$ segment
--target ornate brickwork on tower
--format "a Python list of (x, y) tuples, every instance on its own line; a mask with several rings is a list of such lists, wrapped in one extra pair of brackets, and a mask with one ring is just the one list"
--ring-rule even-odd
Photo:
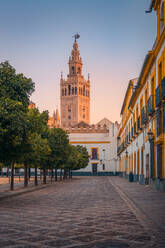
[(90, 80), (85, 80), (82, 74), (82, 60), (80, 56), (80, 53), (78, 49), (78, 44), (75, 38), (75, 41), (73, 45), (73, 49), (71, 55), (69, 59), (69, 73), (66, 80), (64, 78), (63, 80), (63, 75), (61, 75), (60, 88), (60, 94), (61, 116), (61, 127), (65, 128), (76, 125), (78, 123), (82, 121), (88, 123), (89, 125), (90, 121)]

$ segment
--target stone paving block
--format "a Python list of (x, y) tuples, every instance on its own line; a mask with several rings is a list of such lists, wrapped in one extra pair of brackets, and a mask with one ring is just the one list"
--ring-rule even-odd
[[(152, 247), (156, 248), (165, 247), (165, 240), (162, 238), (164, 234), (162, 230), (164, 223), (163, 215), (165, 204), (164, 200), (159, 198), (155, 191), (133, 183), (129, 188), (129, 183), (118, 177), (82, 177), (51, 185), (42, 189), (24, 194), (1, 200), (0, 205), (0, 247), (9, 247), (13, 248), (26, 247), (46, 247), (81, 248), (112, 248), (143, 247), (145, 248)], [(159, 224), (153, 228), (152, 222), (150, 225), (150, 220), (154, 221), (154, 219), (159, 219)], [(142, 220), (140, 213), (145, 216), (146, 226)], [(128, 197), (132, 203), (131, 207), (128, 201)], [(117, 187), (124, 193), (121, 195)], [(155, 217), (150, 216), (154, 211)], [(138, 208), (138, 219), (136, 212)], [(153, 209), (157, 206), (157, 210)], [(153, 202), (152, 206), (149, 205)]]

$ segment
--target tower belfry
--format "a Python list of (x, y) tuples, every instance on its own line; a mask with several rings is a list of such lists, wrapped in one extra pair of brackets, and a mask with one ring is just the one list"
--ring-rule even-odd
[(69, 74), (67, 75), (67, 79), (64, 79), (62, 75), (61, 77), (60, 86), (60, 94), (61, 116), (61, 126), (65, 128), (70, 127), (68, 126), (73, 126), (82, 121), (88, 123), (89, 125), (90, 121), (90, 80), (85, 80), (82, 74), (82, 65), (83, 67), (82, 61), (78, 47), (77, 39), (80, 37), (78, 33), (73, 37), (75, 38), (71, 55), (69, 58)]

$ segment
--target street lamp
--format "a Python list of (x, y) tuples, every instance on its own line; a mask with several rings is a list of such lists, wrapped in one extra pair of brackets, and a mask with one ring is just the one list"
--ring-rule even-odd
[(153, 131), (152, 133), (151, 128), (148, 133), (147, 133), (149, 141), (150, 142), (153, 140), (154, 136)]
[(104, 154), (104, 161), (105, 159), (105, 149), (102, 150)]
[(105, 168), (105, 149), (102, 150), (104, 154), (104, 160), (103, 167), (103, 171)]

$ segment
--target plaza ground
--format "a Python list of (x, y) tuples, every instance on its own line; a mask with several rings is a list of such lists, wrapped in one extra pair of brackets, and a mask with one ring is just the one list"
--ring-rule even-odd
[(165, 216), (164, 212), (165, 206), (165, 194), (136, 183), (128, 183), (125, 179), (117, 177), (79, 177), (53, 184), (32, 192), (15, 196), (0, 199), (0, 247), (13, 247), (17, 248), (24, 247), (37, 247), (92, 248), (114, 248), (137, 247), (154, 247), (161, 248), (165, 247)]

